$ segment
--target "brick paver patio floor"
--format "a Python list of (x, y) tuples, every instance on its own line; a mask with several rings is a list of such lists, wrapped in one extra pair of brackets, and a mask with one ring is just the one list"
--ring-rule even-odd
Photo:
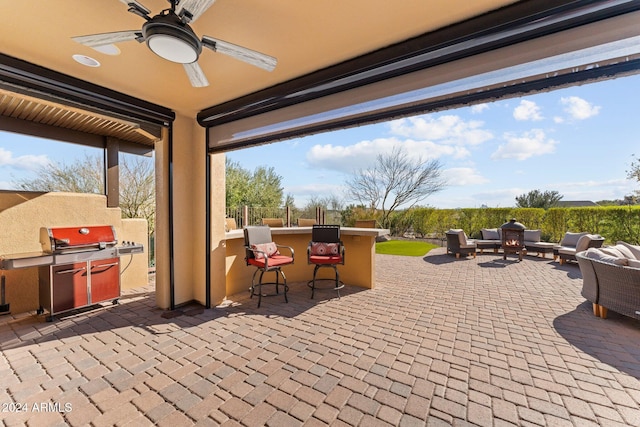
[(418, 426), (429, 425), (530, 426), (640, 426), (640, 322), (610, 312), (609, 320), (596, 319), (580, 293), (582, 282), (579, 267), (528, 256), (521, 263), (493, 254), (457, 260), (438, 249), (423, 258), (377, 255), (377, 289), (367, 290), (347, 286), (338, 300), (333, 291), (318, 292), (314, 301), (304, 283), (292, 283), (288, 305), (282, 297), (266, 298), (259, 310), (247, 294), (235, 295), (226, 306), (208, 310), (193, 306), (171, 314), (155, 308), (152, 287), (122, 296), (121, 304), (63, 316), (50, 324), (34, 315), (0, 319), (0, 417), (3, 425), (144, 426), (220, 425), (229, 426)]

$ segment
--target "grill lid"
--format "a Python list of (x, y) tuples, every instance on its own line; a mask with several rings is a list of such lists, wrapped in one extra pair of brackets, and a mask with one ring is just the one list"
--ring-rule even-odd
[(115, 230), (113, 226), (107, 225), (101, 226), (64, 227), (46, 228), (41, 228), (40, 233), (40, 242), (43, 248), (44, 252), (53, 253), (69, 250), (80, 250), (103, 249), (110, 246), (114, 246), (117, 242)]

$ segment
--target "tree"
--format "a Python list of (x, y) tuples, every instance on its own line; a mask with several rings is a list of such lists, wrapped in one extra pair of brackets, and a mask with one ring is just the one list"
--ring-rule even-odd
[(64, 163), (50, 163), (45, 166), (41, 166), (36, 172), (36, 178), (25, 178), (17, 180), (14, 184), (17, 189), (28, 191), (61, 192), (89, 193), (104, 194), (103, 163), (101, 156), (91, 156), (86, 153), (84, 159), (68, 165)]
[(379, 154), (375, 164), (369, 168), (356, 171), (346, 183), (348, 191), (355, 200), (373, 210), (380, 210), (382, 214), (380, 220), (382, 226), (386, 228), (389, 226), (389, 216), (400, 207), (409, 208), (422, 201), (430, 195), (443, 189), (446, 184), (441, 177), (442, 165), (436, 160), (424, 161), (421, 157), (413, 161), (402, 147), (396, 146), (390, 153)]
[(630, 165), (630, 169), (626, 171), (627, 175), (627, 179), (633, 179), (639, 182), (640, 182), (640, 159), (639, 159), (634, 155), (632, 155), (632, 159), (633, 159)]
[[(630, 165), (630, 169), (626, 171), (627, 175), (627, 179), (632, 179), (637, 181), (640, 182), (640, 159), (634, 155), (632, 155), (632, 159), (633, 159)], [(636, 197), (640, 197), (640, 190), (637, 190), (634, 192)]]
[[(54, 192), (61, 191), (81, 193), (87, 193), (104, 194), (103, 163), (102, 156), (98, 155), (92, 156), (87, 154), (84, 159), (70, 164), (60, 163), (62, 164), (52, 163), (42, 167), (37, 171), (36, 178), (18, 180), (15, 184), (16, 188), (21, 190)], [(120, 171), (120, 206), (123, 218), (145, 218), (148, 223), (149, 234), (152, 235), (155, 227), (155, 181), (153, 159), (137, 156), (123, 156), (119, 159)]]
[(149, 236), (153, 235), (155, 228), (155, 178), (154, 165), (151, 159), (137, 156), (128, 158), (124, 156), (120, 164), (120, 191), (119, 189), (120, 200), (119, 204), (121, 209), (123, 218), (145, 218), (148, 224)]
[(245, 203), (251, 178), (251, 173), (247, 170), (241, 167), (238, 162), (233, 162), (226, 157), (225, 172), (226, 183), (225, 188), (226, 207), (234, 207), (241, 206)]
[(563, 197), (556, 191), (546, 191), (542, 192), (539, 190), (534, 190), (516, 197), (516, 207), (525, 208), (540, 208), (547, 209), (556, 206)]
[(236, 207), (246, 205), (250, 206), (269, 207), (278, 207), (282, 205), (283, 197), (282, 177), (278, 175), (273, 167), (259, 166), (252, 172), (242, 167), (238, 162), (234, 162), (227, 158), (225, 166), (226, 172), (226, 207)]

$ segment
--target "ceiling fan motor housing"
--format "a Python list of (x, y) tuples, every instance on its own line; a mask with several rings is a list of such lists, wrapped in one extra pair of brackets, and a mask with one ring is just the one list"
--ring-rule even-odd
[(169, 13), (162, 15), (157, 15), (145, 23), (142, 28), (142, 32), (148, 46), (152, 51), (161, 57), (170, 61), (184, 64), (196, 62), (202, 50), (202, 43), (188, 24), (184, 24), (178, 16), (170, 10)]

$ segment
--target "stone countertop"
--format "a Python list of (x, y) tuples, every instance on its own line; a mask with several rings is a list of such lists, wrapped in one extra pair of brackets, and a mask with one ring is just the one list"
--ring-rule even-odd
[[(344, 227), (340, 228), (341, 235), (360, 236), (368, 236), (377, 237), (390, 234), (389, 229), (366, 228)], [(312, 227), (272, 227), (271, 232), (273, 236), (282, 235), (311, 234)], [(237, 239), (244, 238), (244, 234), (242, 229), (236, 229), (225, 233), (225, 239)]]

